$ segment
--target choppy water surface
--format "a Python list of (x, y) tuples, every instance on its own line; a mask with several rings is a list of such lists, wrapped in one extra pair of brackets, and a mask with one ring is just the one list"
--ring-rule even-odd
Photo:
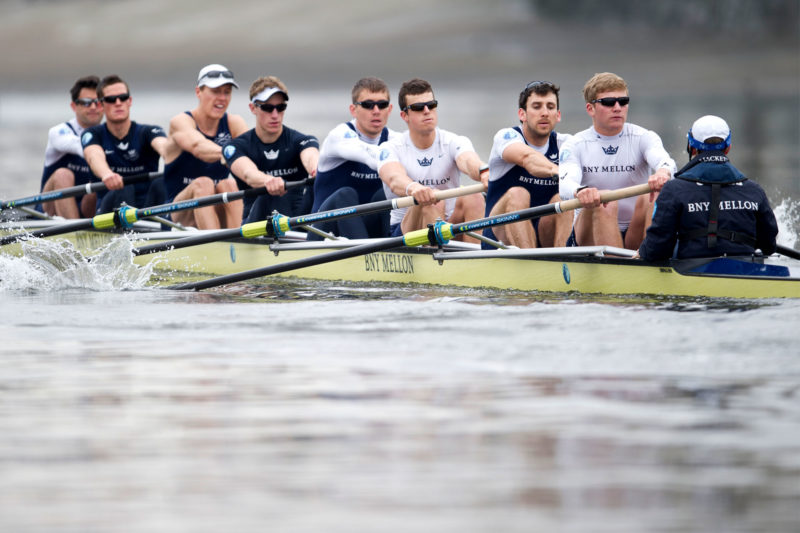
[(33, 532), (272, 531), (454, 531), (792, 531), (797, 529), (800, 468), (800, 362), (796, 350), (799, 302), (559, 297), (526, 293), (293, 282), (241, 285), (203, 294), (146, 288), (124, 268), (122, 286), (99, 279), (81, 288), (67, 282), (17, 279), (16, 263), (9, 259), (2, 269), (0, 337), (0, 530)]

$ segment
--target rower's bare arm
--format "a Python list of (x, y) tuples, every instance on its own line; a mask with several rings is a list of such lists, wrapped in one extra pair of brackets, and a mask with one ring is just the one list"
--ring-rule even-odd
[(119, 189), (123, 186), (123, 182), (121, 176), (113, 171), (108, 164), (105, 155), (104, 150), (102, 146), (94, 144), (84, 147), (84, 157), (92, 172), (96, 176), (111, 190)]
[(456, 164), (460, 171), (470, 177), (472, 179), (484, 183), (484, 185), (488, 185), (488, 172), (481, 173), (481, 168), (485, 167), (486, 165), (480, 158), (476, 152), (472, 151), (465, 151), (456, 157)]
[(221, 155), (221, 146), (208, 139), (197, 129), (196, 124), (192, 118), (184, 113), (180, 113), (171, 119), (169, 129), (169, 136), (180, 150), (190, 153), (196, 158), (208, 163), (219, 162)]
[(300, 158), (303, 165), (308, 174), (312, 177), (316, 177), (319, 155), (319, 149), (315, 147), (310, 147), (300, 151)]
[(516, 143), (516, 142), (507, 146), (503, 152), (502, 157), (506, 162), (523, 167), (529, 173), (534, 176), (541, 177), (558, 177), (558, 166), (553, 163), (544, 155), (523, 143)]
[(409, 196), (413, 196), (419, 205), (431, 205), (437, 202), (433, 190), (410, 178), (407, 174), (402, 164), (394, 161), (390, 161), (382, 166), (379, 171), (380, 178), (389, 186), (393, 193), (400, 197)]
[(163, 158), (166, 159), (168, 154), (169, 148), (173, 143), (166, 137), (157, 137), (152, 139), (151, 144), (152, 148)]
[(285, 193), (284, 182), (282, 178), (275, 177), (260, 170), (249, 157), (243, 156), (235, 160), (231, 165), (231, 172), (253, 188), (266, 187), (268, 192), (272, 195), (282, 195)]

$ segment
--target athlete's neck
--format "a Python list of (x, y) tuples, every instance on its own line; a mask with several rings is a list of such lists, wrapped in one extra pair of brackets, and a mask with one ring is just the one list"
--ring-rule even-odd
[(205, 114), (198, 108), (191, 111), (191, 115), (195, 122), (198, 129), (207, 136), (214, 136), (217, 132), (220, 123), (220, 119), (211, 117)]
[(528, 144), (533, 146), (542, 147), (546, 146), (549, 142), (550, 133), (544, 136), (538, 135), (527, 127), (523, 127), (522, 130), (523, 135)]
[(283, 125), (277, 133), (272, 133), (268, 132), (259, 126), (257, 125), (255, 129), (257, 137), (265, 144), (270, 144), (276, 141), (281, 136), (283, 129)]
[(434, 144), (436, 137), (436, 129), (434, 128), (430, 130), (420, 131), (409, 130), (410, 137), (415, 147), (421, 150), (429, 149)]
[(618, 128), (608, 129), (600, 128), (597, 124), (593, 124), (595, 131), (599, 134), (608, 137), (612, 137), (620, 134), (624, 127), (624, 122), (623, 125)]

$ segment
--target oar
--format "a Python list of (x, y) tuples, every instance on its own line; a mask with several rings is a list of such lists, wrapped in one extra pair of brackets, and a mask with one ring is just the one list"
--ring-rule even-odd
[[(5, 245), (24, 238), (43, 237), (54, 236), (87, 229), (99, 229), (128, 228), (141, 219), (164, 214), (235, 201), (247, 197), (262, 195), (267, 192), (265, 187), (259, 187), (240, 191), (221, 193), (189, 200), (139, 209), (128, 207), (123, 207), (109, 213), (100, 214), (90, 219), (82, 219), (56, 226), (0, 238), (0, 245)], [(287, 189), (304, 185), (314, 178), (307, 178), (303, 180), (284, 183)]]
[[(21, 198), (14, 200), (0, 202), (0, 210), (53, 201), (65, 198), (73, 197), (85, 194), (90, 194), (107, 190), (107, 186), (102, 181), (96, 181), (81, 185), (55, 190), (40, 194)], [(150, 172), (128, 176), (122, 178), (124, 185), (129, 185), (155, 179), (163, 175), (159, 172)]]
[[(253, 238), (263, 236), (281, 236), (287, 231), (317, 222), (336, 220), (356, 216), (360, 216), (390, 209), (409, 207), (415, 204), (413, 196), (403, 197), (364, 204), (289, 218), (282, 215), (265, 220), (246, 224), (239, 228), (225, 229), (202, 235), (191, 236), (143, 246), (133, 251), (134, 255), (141, 255), (213, 242), (233, 238)], [(445, 190), (435, 190), (434, 195), (439, 200), (483, 192), (486, 188), (481, 184)]]
[(776, 245), (776, 251), (781, 254), (788, 257), (795, 259), (800, 260), (800, 251), (794, 249), (783, 245)]
[[(176, 285), (168, 288), (179, 290), (199, 290), (318, 265), (404, 246), (437, 245), (444, 244), (457, 235), (471, 231), (540, 217), (576, 209), (582, 206), (578, 198), (556, 203), (544, 205), (454, 225), (449, 223), (439, 222), (426, 229), (415, 230), (400, 236), (376, 241), (314, 256), (233, 274), (208, 279), (201, 281)], [(651, 192), (648, 183), (620, 189), (601, 193), (601, 201), (605, 203)]]

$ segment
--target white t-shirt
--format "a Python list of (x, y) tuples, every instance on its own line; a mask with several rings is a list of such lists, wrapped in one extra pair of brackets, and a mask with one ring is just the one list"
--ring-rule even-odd
[[(549, 141), (543, 146), (538, 146), (529, 144), (522, 134), (514, 128), (503, 128), (495, 134), (488, 164), (490, 168), (490, 181), (495, 181), (504, 177), (515, 165), (504, 160), (502, 156), (506, 148), (511, 145), (517, 143), (522, 143), (532, 148), (536, 151), (546, 156), (549, 148)], [(556, 132), (556, 142), (560, 151), (563, 144), (573, 136), (571, 135)], [(557, 159), (553, 163), (558, 164)]]
[[(335, 168), (348, 161), (355, 161), (368, 165), (372, 170), (377, 170), (378, 158), (380, 151), (379, 145), (380, 135), (374, 139), (365, 135), (357, 129), (353, 130), (345, 123), (341, 123), (331, 130), (321, 146), (318, 164), (318, 172), (326, 172)], [(388, 141), (401, 136), (399, 132), (389, 129)], [(351, 124), (355, 125), (355, 120), (350, 120)]]
[[(661, 168), (666, 168), (672, 176), (676, 170), (676, 164), (666, 151), (659, 136), (654, 132), (627, 122), (620, 133), (614, 136), (605, 136), (600, 134), (592, 127), (576, 134), (560, 148), (559, 177), (559, 194), (564, 199), (573, 199), (578, 187), (585, 186), (606, 190), (612, 190), (647, 183), (650, 174)], [(628, 228), (636, 203), (636, 196), (618, 201), (618, 220), (620, 231)]]
[(80, 137), (84, 130), (80, 125), (76, 118), (71, 118), (68, 122), (72, 129), (65, 123), (61, 123), (51, 128), (48, 133), (48, 140), (45, 152), (45, 160), (44, 165), (48, 166), (56, 162), (65, 154), (73, 154), (83, 158), (84, 154), (80, 139)]
[[(388, 162), (398, 162), (402, 164), (410, 178), (430, 188), (444, 190), (460, 187), (460, 172), (455, 161), (462, 153), (475, 150), (468, 138), (436, 127), (436, 136), (433, 144), (429, 148), (422, 150), (413, 145), (408, 130), (399, 136), (380, 145), (381, 151), (379, 156), (378, 171)], [(393, 209), (390, 216), (390, 225), (400, 224), (408, 208)], [(445, 216), (449, 218), (455, 209), (456, 198), (446, 200)], [(383, 186), (387, 199), (398, 198), (384, 181)]]

